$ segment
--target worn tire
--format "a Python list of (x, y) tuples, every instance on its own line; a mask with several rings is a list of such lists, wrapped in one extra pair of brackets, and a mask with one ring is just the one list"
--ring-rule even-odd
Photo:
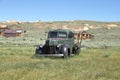
[(81, 49), (79, 47), (76, 51), (76, 54), (79, 55), (81, 51)]

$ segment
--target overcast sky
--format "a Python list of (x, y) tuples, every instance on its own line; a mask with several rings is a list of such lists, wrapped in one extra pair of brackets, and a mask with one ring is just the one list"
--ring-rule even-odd
[(120, 0), (0, 0), (0, 21), (14, 20), (23, 21), (35, 21), (39, 20), (46, 21), (57, 21), (74, 20), (87, 20), (104, 21), (120, 21)]

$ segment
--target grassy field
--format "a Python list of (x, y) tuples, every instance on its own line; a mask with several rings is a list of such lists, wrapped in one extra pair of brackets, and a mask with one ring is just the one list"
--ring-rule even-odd
[(95, 48), (89, 49), (83, 49), (80, 55), (78, 56), (74, 56), (70, 58), (66, 59), (58, 58), (52, 58), (36, 57), (34, 56), (34, 52), (35, 48), (33, 47), (17, 46), (19, 47), (13, 46), (0, 46), (0, 79), (3, 80), (62, 80), (60, 79), (65, 80), (119, 80), (120, 78), (120, 56), (119, 51), (120, 53), (120, 48), (118, 47), (110, 47), (106, 49), (99, 49)]
[[(108, 29), (103, 26), (108, 23), (103, 22), (85, 21), (66, 22), (60, 21), (62, 22), (49, 22), (43, 23), (45, 22), (29, 23), (29, 22), (16, 25), (11, 24), (13, 25), (7, 24), (11, 26), (10, 27), (14, 28), (18, 27), (23, 29), (27, 31), (27, 35), (26, 36), (11, 38), (7, 38), (0, 36), (0, 80), (120, 80), (120, 36), (119, 31), (120, 33), (120, 28), (114, 28)], [(68, 25), (68, 26), (76, 28), (84, 26), (83, 25), (83, 23), (88, 23), (93, 26), (97, 26), (98, 24), (101, 28), (100, 29), (96, 29), (90, 30), (88, 32), (94, 35), (94, 39), (90, 40), (84, 40), (82, 43), (82, 50), (79, 56), (74, 56), (67, 59), (57, 58), (36, 57), (34, 56), (35, 48), (34, 46), (40, 44), (44, 44), (45, 38), (46, 40), (45, 32), (51, 29), (53, 29), (50, 27), (54, 26), (53, 28), (60, 28), (60, 26)], [(117, 24), (120, 25), (119, 21)]]

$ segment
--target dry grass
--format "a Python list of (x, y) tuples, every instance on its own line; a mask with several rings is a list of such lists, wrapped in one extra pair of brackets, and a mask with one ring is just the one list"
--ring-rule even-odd
[(119, 80), (120, 78), (120, 71), (119, 66), (120, 68), (120, 61), (119, 63), (120, 57), (120, 53), (119, 55), (120, 49), (120, 48), (116, 47), (105, 49), (90, 49), (82, 50), (81, 54), (79, 56), (75, 56), (67, 59), (57, 58), (52, 58), (36, 57), (32, 56), (34, 55), (34, 47), (18, 47), (14, 46), (10, 47), (4, 47), (3, 45), (1, 49), (0, 47), (0, 79), (3, 80), (62, 80), (60, 79), (65, 80)]

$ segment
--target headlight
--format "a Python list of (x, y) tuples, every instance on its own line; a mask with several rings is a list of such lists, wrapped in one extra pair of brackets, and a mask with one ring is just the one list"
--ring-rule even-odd
[(43, 47), (44, 46), (40, 44), (40, 45), (37, 46), (36, 49), (39, 49)]
[(44, 46), (42, 45), (38, 46), (41, 48)]
[(63, 44), (58, 44), (57, 46), (58, 48)]

